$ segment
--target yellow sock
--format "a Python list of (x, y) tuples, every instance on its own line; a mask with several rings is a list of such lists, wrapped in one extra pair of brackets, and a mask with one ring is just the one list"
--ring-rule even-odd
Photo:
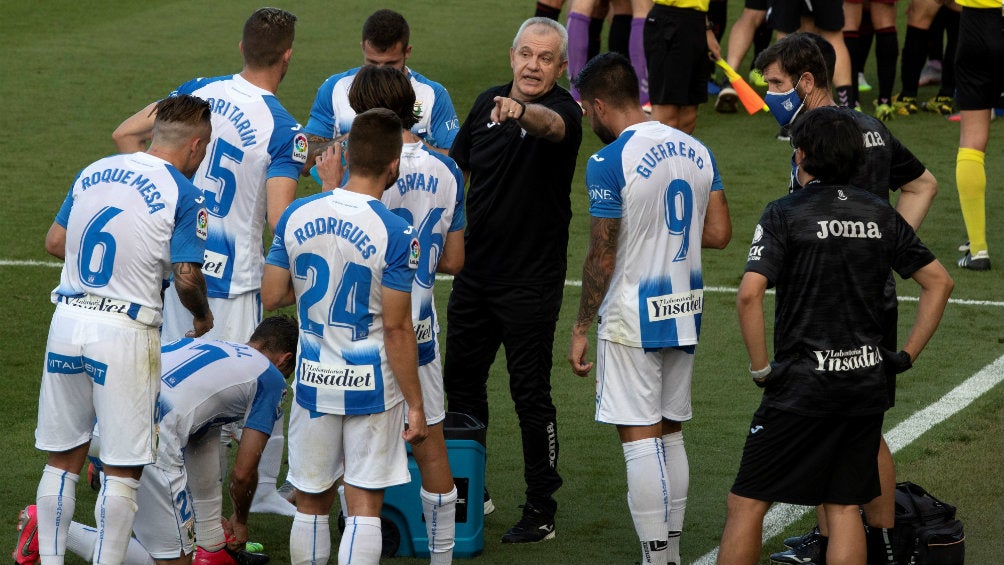
[(956, 179), (960, 205), (970, 244), (970, 252), (973, 256), (980, 251), (984, 251), (988, 249), (985, 230), (985, 207), (986, 175), (984, 165), (985, 153), (975, 149), (960, 147), (957, 154)]

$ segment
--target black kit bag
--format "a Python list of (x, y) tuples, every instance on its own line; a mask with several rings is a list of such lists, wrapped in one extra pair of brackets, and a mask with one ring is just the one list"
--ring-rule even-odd
[(957, 508), (934, 497), (923, 488), (911, 482), (897, 483), (895, 498), (896, 508), (894, 553), (900, 565), (964, 565), (965, 550), (964, 545), (965, 537), (962, 522), (955, 518)]

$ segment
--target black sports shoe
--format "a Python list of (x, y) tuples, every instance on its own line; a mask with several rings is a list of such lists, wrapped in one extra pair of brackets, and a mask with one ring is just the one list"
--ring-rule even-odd
[(528, 503), (524, 505), (522, 518), (502, 536), (501, 543), (533, 543), (553, 539), (555, 535), (555, 525), (553, 515), (548, 515)]
[(489, 493), (485, 487), (484, 492), (484, 501), (483, 514), (486, 516), (494, 512), (495, 510), (495, 506), (491, 497)]
[(820, 531), (818, 526), (816, 526), (808, 533), (798, 536), (788, 537), (783, 540), (783, 545), (788, 548), (793, 548), (808, 542), (815, 537), (820, 536)]
[(820, 535), (817, 535), (803, 543), (791, 549), (769, 555), (771, 563), (778, 563), (788, 565), (825, 565), (826, 547), (829, 539)]
[(965, 255), (957, 261), (959, 267), (975, 271), (986, 271), (990, 270), (990, 259), (987, 251), (984, 250), (977, 252), (974, 256), (971, 252), (967, 251)]

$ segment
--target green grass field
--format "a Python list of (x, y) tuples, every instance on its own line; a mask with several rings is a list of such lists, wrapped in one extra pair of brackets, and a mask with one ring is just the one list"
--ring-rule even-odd
[[(13, 549), (17, 510), (32, 501), (45, 456), (32, 447), (38, 388), (49, 318), (53, 309), (48, 296), (60, 276), (43, 251), (43, 238), (77, 170), (114, 150), (110, 135), (120, 121), (189, 78), (234, 73), (241, 67), (237, 46), (243, 21), (258, 4), (241, 1), (206, 3), (189, 1), (80, 3), (64, 1), (4, 3), (0, 113), (0, 185), (5, 216), (0, 235), (11, 244), (0, 255), (0, 284), (5, 325), (0, 342), (0, 371), (9, 391), (0, 398), (0, 422), (7, 431), (0, 477), (0, 549)], [(695, 561), (717, 546), (724, 520), (726, 494), (735, 473), (747, 425), (761, 393), (750, 384), (734, 311), (734, 291), (742, 274), (749, 238), (765, 203), (786, 193), (790, 146), (773, 138), (778, 126), (769, 115), (716, 115), (710, 103), (701, 107), (696, 133), (716, 154), (730, 203), (735, 237), (727, 250), (705, 253), (705, 284), (723, 289), (709, 294), (694, 379), (694, 420), (684, 427), (691, 468), (691, 484), (682, 549), (685, 563)], [(487, 519), (483, 564), (629, 564), (638, 560), (637, 541), (627, 508), (624, 464), (614, 429), (592, 422), (594, 380), (573, 377), (564, 359), (579, 297), (578, 287), (568, 285), (559, 326), (552, 377), (561, 441), (560, 470), (564, 477), (555, 541), (527, 547), (501, 546), (498, 538), (518, 517), (523, 490), (517, 428), (502, 365), (497, 363), (490, 382), (494, 410), (488, 438), (488, 484), (499, 510)], [(533, 12), (531, 0), (389, 0), (380, 6), (360, 0), (296, 1), (284, 6), (300, 16), (291, 70), (277, 95), (294, 116), (305, 123), (317, 86), (329, 75), (360, 64), (359, 38), (362, 20), (378, 6), (398, 8), (411, 22), (414, 51), (409, 65), (448, 87), (462, 121), (479, 91), (511, 79), (506, 53), (519, 23)], [(990, 245), (997, 270), (978, 274), (955, 268), (956, 246), (965, 239), (953, 178), (959, 126), (931, 113), (897, 119), (889, 125), (939, 179), (941, 191), (920, 234), (957, 280), (955, 294), (941, 327), (915, 368), (899, 379), (898, 405), (886, 415), (887, 430), (930, 404), (1002, 356), (1004, 213), (1001, 189), (1004, 178), (1004, 123), (993, 123), (987, 161)], [(895, 454), (900, 479), (920, 484), (956, 506), (966, 527), (969, 564), (1004, 564), (1004, 416), (1000, 384)], [(582, 179), (585, 159), (600, 146), (594, 134), (586, 132), (575, 186), (568, 279), (578, 279), (587, 241), (587, 200)], [(289, 518), (254, 515), (250, 527), (277, 564), (287, 562)], [(92, 523), (93, 492), (79, 485), (76, 519)], [(915, 301), (901, 303), (901, 337), (915, 314)], [(790, 536), (812, 525), (808, 516), (783, 532)], [(910, 281), (901, 284), (900, 295), (916, 298), (918, 288)], [(730, 22), (737, 18), (743, 2), (730, 0)], [(311, 180), (301, 183), (302, 195), (318, 190)], [(780, 546), (776, 538), (766, 544), (764, 556)], [(441, 310), (449, 286), (439, 285)], [(925, 87), (920, 97), (934, 96), (935, 88)]]

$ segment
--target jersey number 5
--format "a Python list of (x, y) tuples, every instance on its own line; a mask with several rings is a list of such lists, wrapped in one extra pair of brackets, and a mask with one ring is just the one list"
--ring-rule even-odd
[(234, 172), (230, 169), (224, 166), (223, 159), (227, 159), (238, 166), (242, 161), (245, 154), (242, 150), (230, 144), (220, 137), (214, 142), (210, 160), (209, 168), (205, 174), (206, 178), (216, 183), (216, 188), (212, 190), (204, 190), (207, 210), (216, 217), (225, 217), (229, 212), (236, 194), (237, 184)]

